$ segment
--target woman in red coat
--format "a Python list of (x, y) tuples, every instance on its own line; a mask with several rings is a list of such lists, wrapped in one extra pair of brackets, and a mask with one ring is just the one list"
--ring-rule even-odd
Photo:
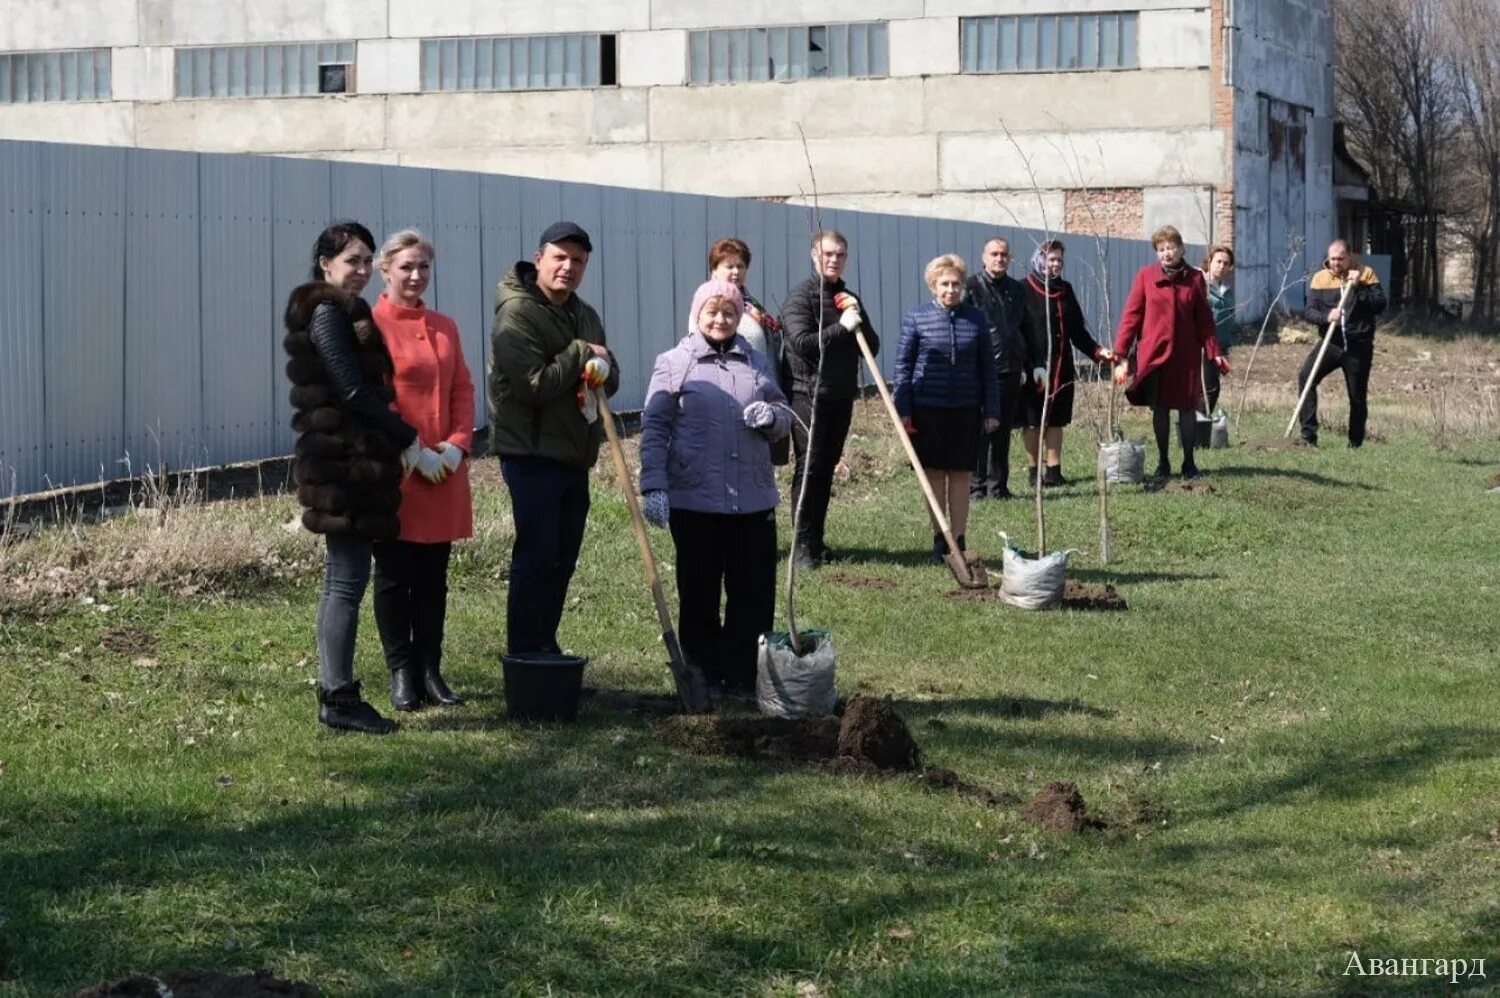
[(1159, 460), (1155, 477), (1167, 478), (1171, 473), (1168, 455), (1171, 409), (1178, 412), (1179, 436), (1183, 450), (1182, 477), (1188, 479), (1200, 477), (1193, 457), (1197, 407), (1203, 391), (1199, 352), (1204, 350), (1222, 374), (1230, 369), (1214, 336), (1215, 326), (1202, 273), (1184, 263), (1182, 236), (1173, 226), (1165, 226), (1151, 237), (1159, 263), (1144, 267), (1136, 274), (1123, 312), (1113, 351), (1122, 362), (1115, 369), (1115, 383), (1124, 384), (1129, 376), (1128, 354), (1135, 348), (1134, 377), (1125, 393), (1132, 404), (1151, 406)]
[(389, 671), (392, 706), (399, 711), (413, 711), (426, 702), (452, 707), (464, 701), (450, 690), (440, 672), (446, 604), (448, 563), (453, 541), (472, 536), (472, 504), (466, 459), (473, 443), (475, 391), (462, 351), (458, 328), (450, 318), (427, 308), (421, 298), (428, 286), (435, 253), (429, 241), (412, 229), (391, 235), (381, 250), (379, 266), (387, 287), (372, 311), (393, 359), (400, 416), (417, 429), (424, 450), (414, 472), (403, 482), (399, 539), (375, 544), (374, 611)]

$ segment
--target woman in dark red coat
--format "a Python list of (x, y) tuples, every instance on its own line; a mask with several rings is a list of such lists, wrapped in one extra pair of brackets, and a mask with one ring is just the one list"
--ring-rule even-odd
[[(1167, 478), (1171, 473), (1168, 455), (1171, 409), (1178, 412), (1179, 436), (1183, 450), (1182, 477), (1189, 479), (1200, 477), (1194, 458), (1196, 411), (1203, 393), (1199, 350), (1204, 351), (1222, 374), (1230, 369), (1214, 336), (1215, 326), (1202, 273), (1184, 262), (1182, 237), (1176, 228), (1167, 225), (1152, 235), (1159, 262), (1142, 268), (1136, 275), (1123, 312), (1114, 347), (1115, 356), (1124, 360), (1134, 347), (1134, 376), (1125, 394), (1133, 405), (1150, 405), (1159, 457), (1156, 478)], [(1115, 369), (1115, 383), (1124, 384), (1129, 374), (1129, 365), (1123, 361)]]

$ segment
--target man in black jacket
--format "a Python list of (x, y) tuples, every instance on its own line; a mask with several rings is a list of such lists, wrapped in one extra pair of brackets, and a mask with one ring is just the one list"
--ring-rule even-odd
[[(1371, 267), (1359, 267), (1346, 241), (1339, 239), (1330, 244), (1325, 265), (1311, 279), (1305, 307), (1305, 318), (1319, 327), (1319, 339), (1305, 360), (1299, 374), (1299, 394), (1311, 376), (1314, 385), (1298, 413), (1302, 439), (1315, 447), (1318, 441), (1317, 384), (1334, 371), (1342, 368), (1349, 397), (1349, 446), (1359, 448), (1365, 438), (1368, 387), (1376, 321), (1388, 303), (1378, 277)], [(1323, 335), (1334, 322), (1338, 326), (1320, 364), (1314, 371)]]
[(1021, 388), (1027, 372), (1043, 363), (1029, 356), (1029, 321), (1024, 302), (1025, 286), (1007, 273), (1012, 258), (1008, 240), (995, 236), (983, 248), (983, 271), (968, 277), (965, 300), (985, 314), (995, 357), (1001, 404), (998, 430), (981, 437), (977, 466), (971, 485), (972, 498), (1010, 498), (1012, 494), (1008, 487), (1010, 441), (1022, 394)]
[[(848, 260), (847, 239), (837, 231), (827, 230), (815, 234), (810, 252), (815, 274), (798, 286), (786, 298), (781, 316), (786, 345), (788, 397), (800, 423), (812, 425), (811, 454), (806, 429), (794, 422), (795, 464), (792, 495), (793, 510), (801, 502), (793, 554), (799, 568), (816, 568), (832, 557), (824, 542), (824, 529), (835, 467), (840, 459), (851, 420), (862, 358), (853, 332), (862, 325), (871, 351), (878, 353), (879, 342), (868, 315), (841, 278)], [(802, 496), (804, 477), (807, 495)]]

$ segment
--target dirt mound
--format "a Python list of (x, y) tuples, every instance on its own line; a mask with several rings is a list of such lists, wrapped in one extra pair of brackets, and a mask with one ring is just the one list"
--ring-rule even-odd
[(1087, 806), (1075, 783), (1071, 781), (1054, 781), (1048, 783), (1026, 806), (1021, 813), (1022, 819), (1038, 824), (1047, 832), (1078, 832), (1103, 829), (1106, 822), (1088, 813)]
[(838, 756), (867, 761), (883, 770), (916, 771), (921, 769), (921, 752), (905, 723), (889, 701), (856, 695), (846, 709), (837, 742)]
[(657, 737), (667, 744), (693, 754), (722, 755), (793, 762), (813, 762), (831, 759), (839, 753), (840, 721), (835, 717), (789, 719), (710, 715), (676, 715), (663, 718), (653, 725)]
[(101, 983), (76, 992), (75, 998), (159, 998), (163, 995), (170, 995), (174, 998), (268, 998), (272, 996), (291, 996), (295, 998), (316, 998), (321, 993), (310, 984), (279, 979), (270, 970), (259, 970), (251, 974), (232, 975), (215, 971), (191, 970), (164, 974), (159, 977), (137, 975), (115, 981)]
[(1102, 611), (1124, 611), (1128, 609), (1127, 603), (1117, 592), (1113, 584), (1093, 585), (1066, 580), (1062, 605), (1066, 609)]

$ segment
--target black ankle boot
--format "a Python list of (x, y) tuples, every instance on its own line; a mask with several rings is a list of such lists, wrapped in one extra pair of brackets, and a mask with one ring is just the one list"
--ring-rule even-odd
[(1044, 486), (1061, 486), (1065, 484), (1065, 480), (1061, 473), (1060, 465), (1052, 465), (1048, 464), (1043, 479)]
[(437, 664), (429, 664), (423, 672), (423, 687), (427, 700), (438, 705), (448, 707), (461, 705), (466, 701), (451, 690), (441, 674)]
[(1168, 460), (1162, 459), (1157, 464), (1153, 477), (1160, 480), (1165, 480), (1171, 476), (1171, 468)]
[(397, 730), (398, 724), (382, 716), (369, 704), (362, 699), (359, 682), (354, 682), (333, 690), (326, 690), (320, 687), (318, 691), (319, 707), (318, 718), (319, 722), (333, 729), (354, 731), (370, 734), (387, 734)]
[(1201, 478), (1201, 473), (1192, 459), (1188, 458), (1183, 463), (1181, 469), (1181, 477), (1185, 480), (1195, 480)]
[(393, 709), (403, 712), (415, 711), (422, 707), (423, 695), (420, 672), (416, 666), (403, 666), (390, 670), (390, 698)]
[(1027, 478), (1028, 486), (1033, 489), (1036, 487), (1038, 470), (1036, 466), (1029, 466), (1027, 472)]
[(945, 560), (948, 550), (946, 542), (941, 534), (934, 534), (930, 559), (933, 564), (941, 564)]
[(956, 536), (955, 541), (960, 552), (966, 552), (966, 536), (962, 534)]

